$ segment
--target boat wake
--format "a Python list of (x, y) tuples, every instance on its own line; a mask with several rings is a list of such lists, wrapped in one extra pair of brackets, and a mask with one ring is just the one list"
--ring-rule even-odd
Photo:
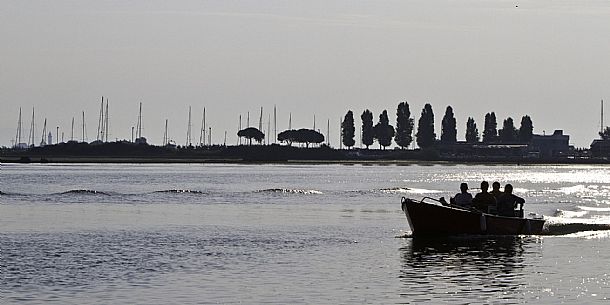
[(320, 191), (314, 190), (294, 189), (276, 188), (275, 188), (271, 188), (273, 189), (268, 189), (258, 190), (254, 192), (257, 193), (269, 193), (290, 194), (296, 194), (313, 195), (311, 194), (317, 195), (324, 194)]
[(590, 231), (603, 231), (610, 230), (610, 224), (583, 223), (549, 223), (544, 231), (544, 235), (565, 235), (578, 233)]
[(402, 194), (406, 193), (413, 194), (432, 194), (441, 193), (441, 191), (437, 190), (424, 189), (412, 188), (395, 187), (393, 188), (388, 188), (380, 189), (378, 190), (384, 193), (397, 194)]
[(545, 233), (548, 235), (565, 235), (591, 231), (595, 231), (610, 230), (610, 217), (607, 212), (610, 212), (610, 208), (591, 207), (583, 206), (577, 206), (577, 210), (565, 210), (557, 209), (552, 216), (545, 217), (547, 220)]
[(580, 211), (569, 211), (557, 209), (553, 215), (553, 217), (566, 218), (577, 218), (582, 217), (590, 213), (589, 212), (589, 211), (584, 210)]

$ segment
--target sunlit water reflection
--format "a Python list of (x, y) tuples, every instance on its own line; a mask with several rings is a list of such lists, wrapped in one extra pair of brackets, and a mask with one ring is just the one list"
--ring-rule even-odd
[(396, 236), (408, 235), (408, 224), (400, 209), (400, 197), (448, 196), (456, 192), (460, 181), (468, 182), (475, 191), (481, 179), (514, 184), (518, 194), (526, 198), (526, 211), (544, 215), (552, 223), (610, 223), (610, 166), (439, 166), (245, 165), (78, 165), (2, 165), (0, 172), (0, 284), (3, 303), (94, 303), (191, 304), (212, 303), (379, 303), (482, 303), (607, 303), (610, 296), (608, 269), (610, 247), (608, 231), (578, 232), (561, 236), (423, 239)]

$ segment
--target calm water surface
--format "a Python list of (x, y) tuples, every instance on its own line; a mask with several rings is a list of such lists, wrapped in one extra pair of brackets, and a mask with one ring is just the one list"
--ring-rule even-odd
[(460, 182), (467, 181), (474, 189), (482, 179), (514, 184), (517, 194), (526, 198), (527, 212), (545, 215), (550, 223), (610, 223), (610, 166), (456, 166), (270, 165), (81, 165), (3, 165), (0, 174), (0, 301), (4, 304), (22, 303), (95, 304), (206, 304), (265, 303), (288, 304), (404, 304), (475, 303), (610, 304), (610, 235), (606, 232), (582, 232), (560, 236), (526, 236), (503, 238), (460, 238), (425, 240), (409, 237), (408, 224), (400, 208), (400, 197), (448, 196), (456, 192)]

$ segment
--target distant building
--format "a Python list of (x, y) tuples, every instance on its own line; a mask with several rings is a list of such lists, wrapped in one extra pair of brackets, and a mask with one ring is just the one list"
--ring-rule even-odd
[(606, 158), (610, 157), (610, 140), (606, 139), (597, 139), (592, 142), (592, 143), (590, 147), (591, 156), (597, 158), (601, 158), (605, 157)]
[(445, 157), (471, 158), (488, 157), (492, 158), (515, 157), (520, 157), (526, 155), (528, 146), (524, 144), (478, 143), (468, 143), (464, 141), (460, 141), (453, 143), (437, 143), (437, 147), (441, 155)]
[(25, 149), (29, 148), (29, 147), (27, 143), (16, 143), (18, 144), (14, 145), (14, 148), (17, 149)]
[(569, 135), (564, 135), (562, 130), (555, 130), (552, 135), (538, 135), (534, 134), (531, 140), (529, 145), (529, 149), (530, 153), (537, 154), (541, 158), (547, 158), (558, 157), (563, 156), (569, 153), (570, 149), (569, 140)]

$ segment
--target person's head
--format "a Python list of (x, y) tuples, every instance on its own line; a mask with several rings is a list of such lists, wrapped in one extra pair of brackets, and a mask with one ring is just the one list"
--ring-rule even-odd
[(468, 189), (468, 187), (467, 183), (461, 183), (460, 188), (460, 189), (462, 193), (466, 193)]
[(493, 190), (495, 191), (499, 191), (500, 187), (500, 183), (496, 181), (497, 182), (493, 182), (492, 187)]
[(506, 184), (504, 188), (504, 192), (507, 194), (512, 194), (513, 188), (514, 187), (510, 184)]
[(480, 187), (483, 193), (486, 193), (489, 187), (489, 183), (486, 181), (482, 181)]

